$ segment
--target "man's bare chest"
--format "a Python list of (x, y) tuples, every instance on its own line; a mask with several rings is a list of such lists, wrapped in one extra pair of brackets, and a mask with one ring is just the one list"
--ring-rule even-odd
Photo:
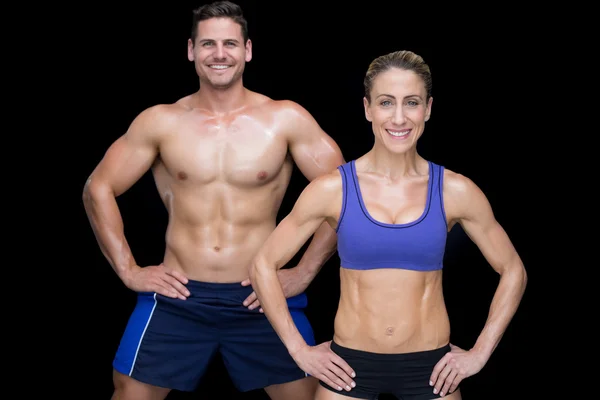
[(160, 156), (165, 168), (170, 174), (180, 180), (186, 180), (192, 182), (207, 182), (219, 180), (241, 184), (251, 184), (269, 181), (278, 175), (285, 163), (288, 150), (287, 142), (283, 137), (264, 128), (248, 127), (238, 124), (232, 124), (226, 127), (214, 126), (206, 126), (196, 129), (187, 128), (173, 134), (160, 145)]

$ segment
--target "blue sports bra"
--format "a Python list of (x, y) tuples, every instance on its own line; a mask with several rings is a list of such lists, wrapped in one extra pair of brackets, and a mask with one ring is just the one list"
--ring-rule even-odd
[(395, 268), (422, 271), (442, 270), (447, 234), (447, 224), (443, 201), (443, 178), (444, 168), (429, 161), (429, 175), (426, 204), (422, 215), (414, 221), (406, 224), (390, 224), (377, 221), (369, 213), (362, 198), (355, 167), (355, 159), (337, 168), (342, 176), (343, 194), (342, 208), (336, 230), (338, 238), (337, 248), (342, 268), (364, 270), (380, 268)]

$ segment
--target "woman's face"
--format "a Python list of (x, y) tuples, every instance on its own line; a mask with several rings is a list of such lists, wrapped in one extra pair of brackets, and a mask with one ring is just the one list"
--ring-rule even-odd
[(371, 91), (371, 102), (369, 103), (365, 97), (363, 100), (367, 120), (371, 122), (376, 142), (378, 141), (390, 151), (396, 153), (403, 153), (416, 146), (417, 141), (424, 131), (425, 123), (429, 118), (431, 111), (432, 97), (427, 102), (427, 93), (423, 80), (413, 71), (395, 68), (391, 68), (375, 77)]

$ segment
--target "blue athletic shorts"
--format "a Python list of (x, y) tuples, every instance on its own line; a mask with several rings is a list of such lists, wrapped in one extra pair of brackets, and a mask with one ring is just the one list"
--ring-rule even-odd
[[(114, 359), (113, 366), (116, 370), (137, 380), (156, 386), (183, 391), (194, 391), (215, 354), (219, 351), (235, 387), (243, 392), (300, 379), (307, 376), (294, 361), (265, 316), (256, 309), (250, 310), (241, 303), (253, 290), (251, 286), (244, 287), (239, 283), (207, 283), (190, 280), (186, 286), (191, 294), (186, 300), (174, 299), (154, 293), (139, 293), (136, 306), (129, 320)], [(310, 346), (315, 344), (312, 328), (304, 312), (307, 302), (306, 294), (287, 299), (291, 315), (299, 331)]]

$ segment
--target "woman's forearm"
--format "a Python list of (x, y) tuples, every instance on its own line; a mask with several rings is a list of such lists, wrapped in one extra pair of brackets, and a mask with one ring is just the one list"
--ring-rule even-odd
[(488, 360), (500, 341), (509, 324), (516, 312), (524, 293), (527, 282), (527, 276), (525, 271), (520, 264), (513, 268), (509, 268), (501, 276), (498, 287), (491, 304), (487, 321), (473, 348), (476, 351), (482, 355), (486, 361)]
[(288, 350), (292, 355), (307, 344), (296, 327), (289, 310), (286, 299), (277, 274), (277, 267), (269, 265), (263, 260), (258, 259), (254, 263), (250, 270), (251, 279), (254, 290), (260, 302), (262, 308), (266, 316), (276, 332)]

